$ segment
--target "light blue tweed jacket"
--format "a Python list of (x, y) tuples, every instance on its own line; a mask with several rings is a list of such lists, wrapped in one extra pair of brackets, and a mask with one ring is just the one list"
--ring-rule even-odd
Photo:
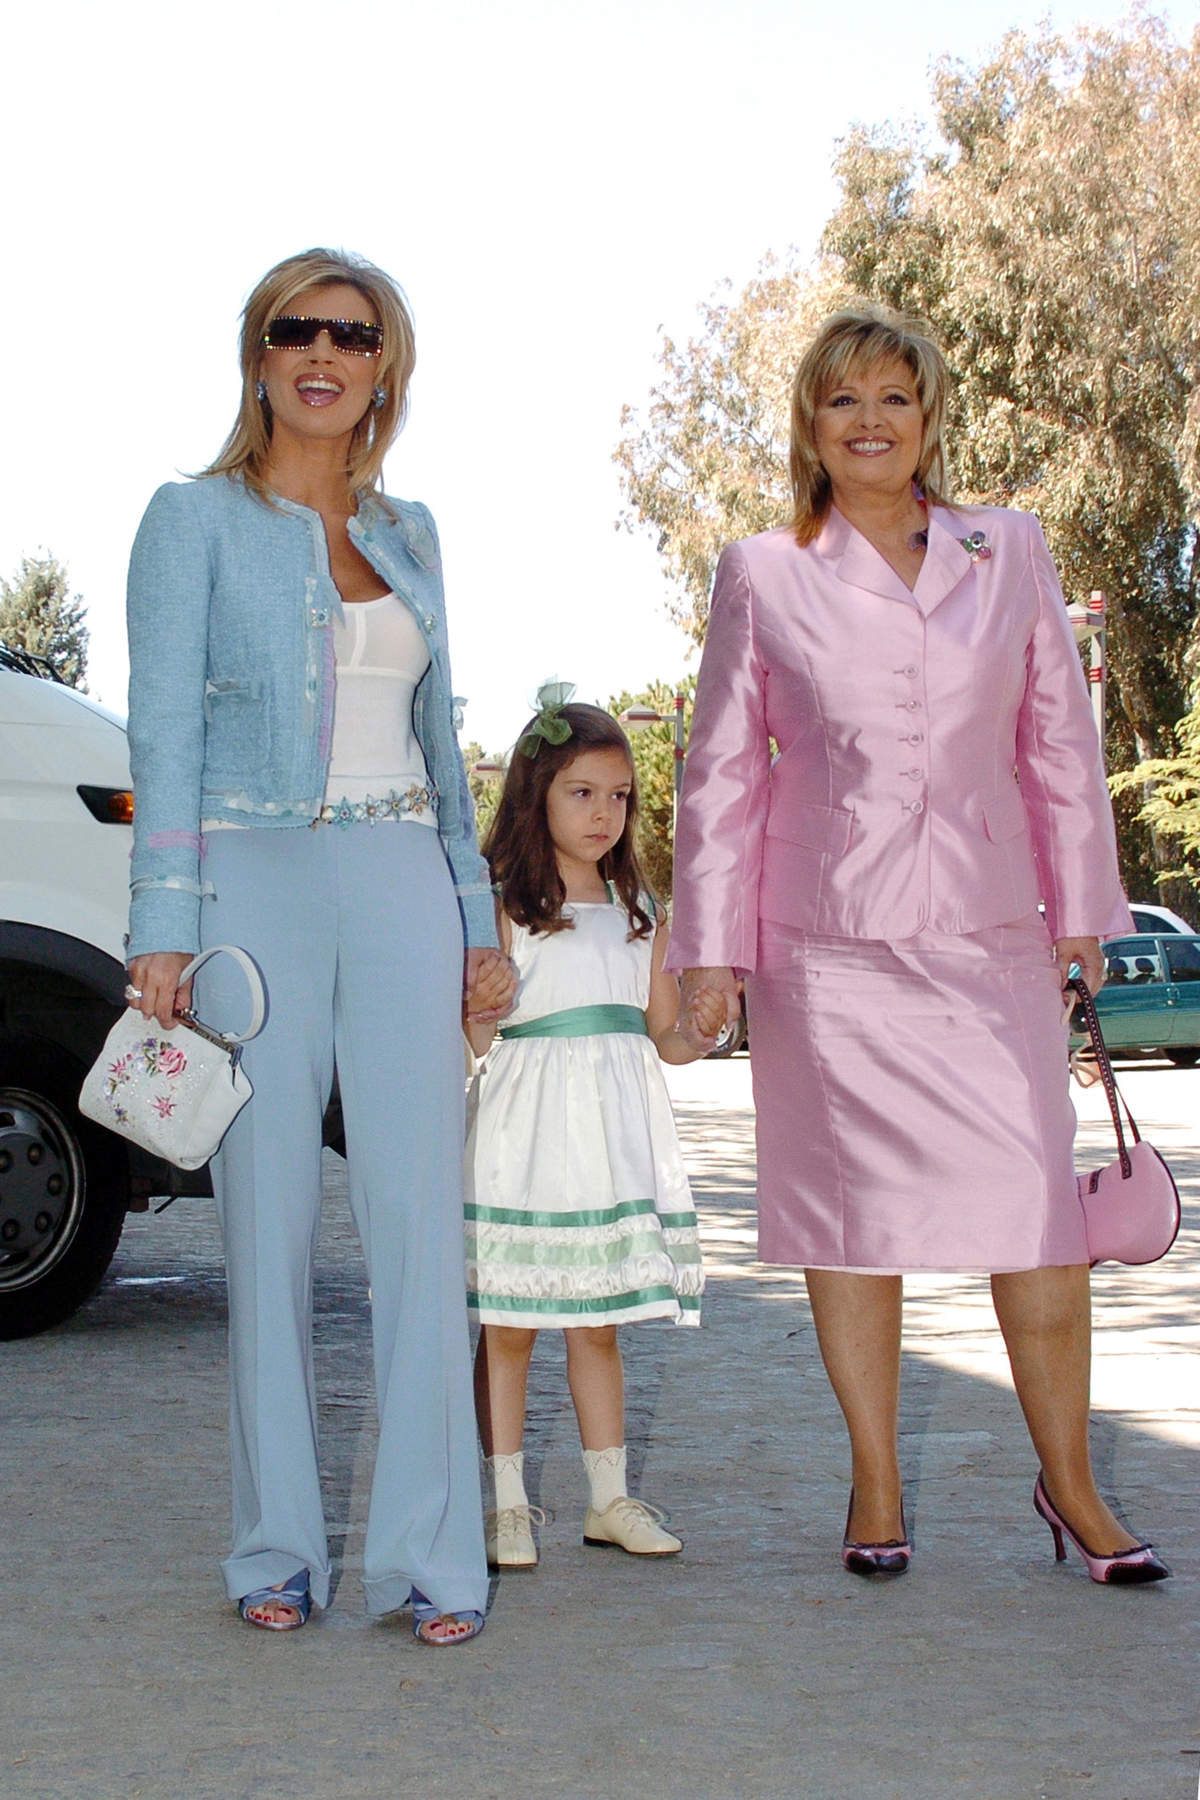
[[(150, 501), (133, 546), (127, 591), (130, 664), (129, 741), (135, 801), (129, 954), (197, 950), (200, 901), (204, 892), (200, 819), (275, 827), (307, 827), (323, 805), (331, 741), (335, 679), (332, 627), (342, 602), (331, 577), (323, 525), (318, 513), (285, 499), (263, 503), (238, 480), (219, 476), (163, 485)], [(354, 544), (411, 611), (430, 649), (430, 666), (417, 688), (413, 724), (435, 794), (438, 827), (451, 869), (469, 946), (496, 943), (494, 905), (486, 866), (477, 850), (473, 807), (454, 730), (451, 680), (438, 539), (430, 512), (423, 505), (366, 495), (348, 528)]]

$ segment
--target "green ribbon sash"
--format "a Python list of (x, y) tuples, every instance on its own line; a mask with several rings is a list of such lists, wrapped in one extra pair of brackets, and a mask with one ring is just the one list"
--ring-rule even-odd
[(616, 1033), (649, 1036), (643, 1012), (634, 1005), (605, 1003), (580, 1006), (557, 1011), (529, 1021), (500, 1027), (499, 1036), (504, 1040), (528, 1037), (578, 1037)]

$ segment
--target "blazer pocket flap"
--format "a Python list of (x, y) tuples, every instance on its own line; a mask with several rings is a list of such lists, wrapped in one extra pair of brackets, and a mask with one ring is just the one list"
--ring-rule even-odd
[(783, 817), (768, 827), (768, 834), (822, 853), (841, 857), (848, 850), (854, 821), (854, 812), (843, 809), (832, 809), (805, 803), (791, 803), (783, 812)]
[(994, 843), (1002, 843), (1027, 832), (1028, 824), (1022, 799), (1015, 786), (1010, 792), (999, 795), (985, 803), (983, 810), (983, 822), (987, 837)]
[(219, 702), (235, 702), (261, 704), (263, 696), (263, 682), (259, 680), (244, 680), (235, 678), (211, 679), (205, 681), (203, 705), (206, 722), (213, 723), (215, 705)]

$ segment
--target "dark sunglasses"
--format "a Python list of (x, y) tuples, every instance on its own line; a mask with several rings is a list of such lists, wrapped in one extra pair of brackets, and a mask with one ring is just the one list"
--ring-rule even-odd
[(272, 320), (263, 334), (262, 347), (290, 350), (303, 350), (312, 346), (321, 332), (326, 331), (334, 348), (341, 352), (372, 357), (381, 353), (383, 338), (383, 325), (358, 320), (339, 318), (334, 319), (303, 316), (279, 316)]

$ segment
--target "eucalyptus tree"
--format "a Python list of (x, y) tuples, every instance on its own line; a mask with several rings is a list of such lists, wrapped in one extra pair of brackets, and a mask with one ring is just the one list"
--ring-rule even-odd
[[(702, 332), (684, 348), (664, 342), (661, 377), (643, 417), (627, 409), (619, 451), (630, 520), (655, 530), (674, 591), (671, 608), (702, 639), (712, 567), (720, 543), (785, 517), (787, 388), (792, 367), (816, 320), (853, 292), (925, 315), (945, 348), (954, 380), (948, 438), (956, 495), (964, 501), (1023, 506), (1038, 512), (1072, 598), (1099, 587), (1109, 595), (1109, 760), (1117, 767), (1177, 753), (1173, 728), (1189, 705), (1200, 597), (1200, 35), (1181, 47), (1157, 19), (1141, 16), (1116, 31), (1011, 33), (980, 67), (943, 60), (933, 77), (934, 145), (896, 123), (856, 128), (837, 147), (838, 198), (815, 261), (768, 261), (740, 295), (718, 295), (704, 311)], [(1163, 872), (1174, 853), (1160, 831), (1162, 806), (1139, 828), (1137, 793), (1118, 803), (1127, 880), (1140, 888)]]

